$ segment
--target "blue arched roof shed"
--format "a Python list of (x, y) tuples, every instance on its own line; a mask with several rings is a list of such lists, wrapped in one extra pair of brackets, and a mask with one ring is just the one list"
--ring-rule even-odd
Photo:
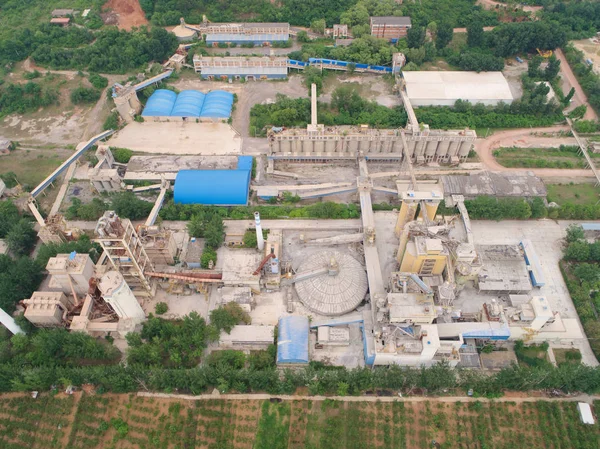
[(218, 118), (230, 118), (234, 98), (233, 94), (224, 91), (216, 90), (217, 91), (212, 91), (207, 94), (200, 115), (201, 117)]
[(177, 97), (176, 93), (172, 91), (164, 89), (158, 89), (150, 96), (142, 113), (142, 116), (157, 116), (159, 117), (170, 116)]
[(170, 115), (174, 117), (199, 117), (205, 100), (205, 94), (199, 91), (191, 90), (185, 90), (178, 94), (178, 95)]
[(174, 199), (175, 203), (184, 204), (196, 204), (225, 206), (246, 205), (248, 201), (250, 174), (250, 170), (183, 170), (178, 172), (175, 182), (174, 191)]
[(307, 364), (309, 361), (309, 353), (308, 349), (309, 337), (309, 321), (307, 317), (303, 316), (288, 316), (280, 318), (278, 326), (277, 355), (277, 364)]

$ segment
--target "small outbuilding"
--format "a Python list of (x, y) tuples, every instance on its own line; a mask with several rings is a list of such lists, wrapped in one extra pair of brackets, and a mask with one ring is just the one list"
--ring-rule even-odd
[(595, 419), (592, 412), (590, 405), (587, 403), (579, 402), (577, 405), (581, 420), (584, 424), (594, 425), (595, 423)]
[(278, 326), (277, 355), (277, 365), (301, 365), (308, 364), (309, 360), (309, 352), (308, 348), (309, 336), (309, 321), (307, 317), (303, 316), (288, 316), (280, 318)]
[(50, 20), (50, 24), (65, 27), (69, 25), (71, 19), (68, 17), (64, 17), (66, 18), (53, 18)]

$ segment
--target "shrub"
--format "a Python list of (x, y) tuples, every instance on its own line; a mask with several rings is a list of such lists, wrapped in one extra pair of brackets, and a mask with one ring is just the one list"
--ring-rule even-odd
[(157, 315), (161, 315), (165, 314), (168, 310), (168, 305), (164, 302), (160, 302), (156, 304), (155, 308), (155, 312)]
[(251, 318), (240, 306), (240, 305), (234, 302), (230, 302), (210, 312), (210, 321), (219, 331), (223, 330), (228, 333), (229, 333), (234, 326), (240, 323), (249, 324), (251, 323)]
[(125, 164), (129, 162), (133, 154), (133, 151), (125, 148), (120, 148), (112, 147), (110, 148), (116, 162), (117, 162)]
[(217, 260), (217, 254), (215, 250), (211, 248), (207, 247), (205, 247), (201, 256), (201, 267), (205, 269), (208, 269), (210, 265), (211, 260), (213, 264), (213, 268), (216, 264)]
[(103, 129), (106, 130), (117, 130), (119, 126), (119, 115), (117, 111), (114, 111), (107, 117), (103, 125)]
[(100, 91), (94, 88), (86, 88), (80, 86), (72, 91), (70, 96), (72, 104), (78, 104), (93, 103), (97, 101), (100, 97)]
[(88, 78), (93, 87), (100, 90), (106, 88), (108, 85), (108, 79), (96, 73), (91, 73)]

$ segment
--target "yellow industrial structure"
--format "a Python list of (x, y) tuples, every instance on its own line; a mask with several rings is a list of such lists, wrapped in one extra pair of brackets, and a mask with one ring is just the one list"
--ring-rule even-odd
[(408, 242), (400, 264), (400, 271), (407, 273), (415, 273), (422, 276), (433, 275), (441, 275), (445, 269), (448, 256), (448, 251), (444, 246), (441, 240), (422, 237), (418, 236), (412, 241)]

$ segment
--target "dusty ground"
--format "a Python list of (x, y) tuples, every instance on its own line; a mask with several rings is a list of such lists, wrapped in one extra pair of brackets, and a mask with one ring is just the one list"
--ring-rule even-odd
[(600, 74), (600, 43), (595, 42), (593, 38), (588, 39), (578, 40), (572, 42), (575, 47), (579, 50), (583, 52), (585, 59), (591, 59), (593, 63), (593, 71), (598, 74)]
[(133, 27), (137, 27), (148, 24), (148, 20), (146, 19), (145, 14), (140, 5), (139, 0), (110, 0), (104, 4), (103, 9), (110, 9), (117, 15), (118, 23), (118, 28), (121, 29), (129, 30)]
[(141, 123), (135, 122), (128, 125), (123, 129), (113, 135), (108, 142), (110, 146), (125, 148), (140, 152), (159, 154), (183, 155), (187, 154), (222, 155), (239, 154), (241, 146), (241, 139), (228, 124), (218, 123), (172, 122), (147, 122)]
[(509, 87), (514, 98), (514, 99), (518, 99), (522, 97), (523, 91), (522, 86), (521, 77), (523, 73), (527, 72), (527, 63), (518, 63), (515, 59), (511, 59), (509, 63), (505, 67), (502, 72), (506, 78), (509, 84)]

